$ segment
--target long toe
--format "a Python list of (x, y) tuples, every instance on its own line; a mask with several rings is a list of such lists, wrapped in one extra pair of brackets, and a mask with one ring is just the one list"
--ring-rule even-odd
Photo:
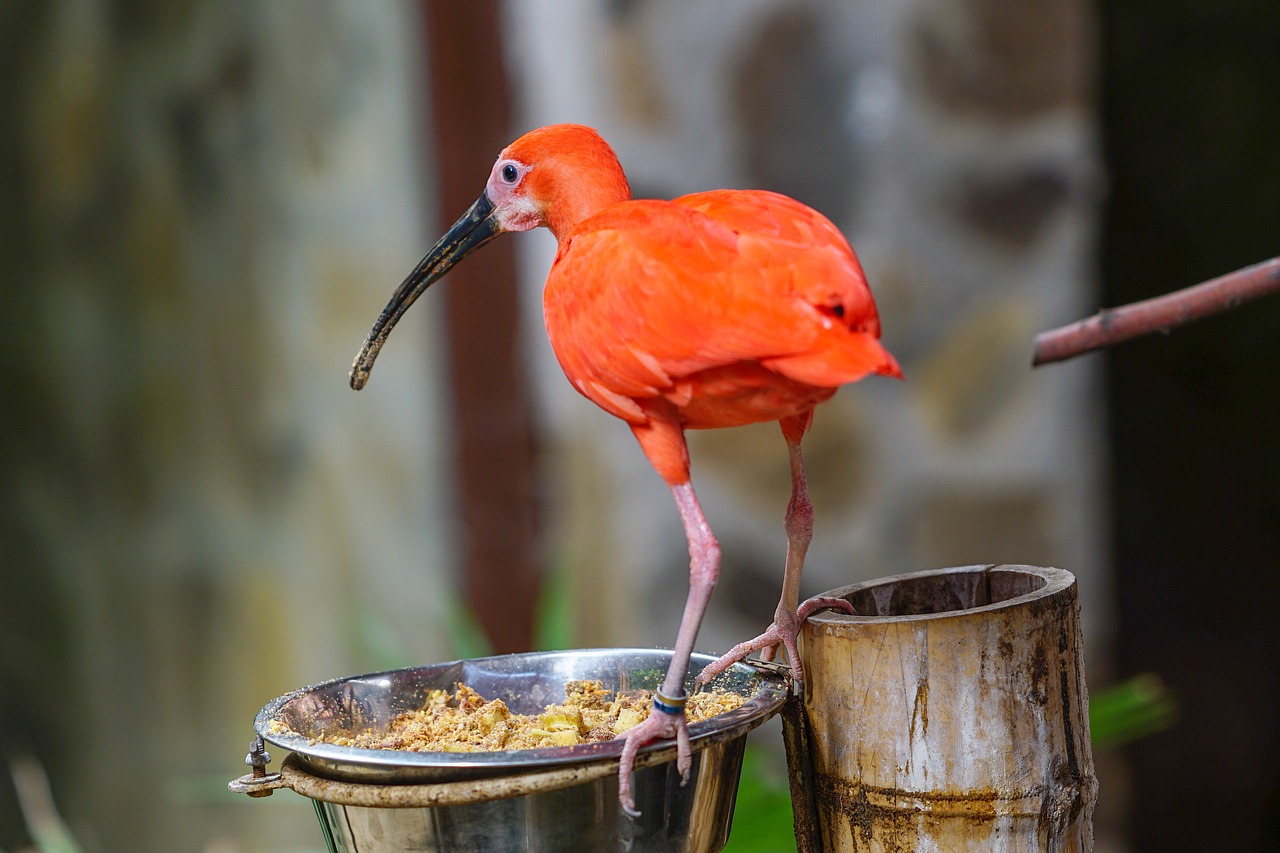
[(677, 739), (677, 768), (680, 772), (683, 780), (687, 780), (692, 762), (692, 755), (686, 718), (683, 714), (670, 714), (654, 711), (643, 722), (618, 736), (624, 743), (619, 769), (619, 799), (623, 811), (631, 817), (638, 817), (641, 813), (636, 809), (632, 781), (635, 760), (639, 750), (645, 745), (660, 740)]
[(782, 631), (782, 643), (788, 654), (794, 680), (799, 683), (804, 682), (804, 668), (798, 651), (797, 638), (801, 627), (812, 614), (825, 609), (837, 610), (850, 614), (856, 612), (853, 606), (847, 599), (828, 597), (813, 597), (801, 603), (798, 608), (794, 622), (789, 630)]
[(700, 672), (696, 679), (698, 685), (705, 685), (735, 663), (742, 661), (757, 651), (763, 651), (762, 658), (769, 661), (774, 658), (779, 647), (785, 650), (797, 681), (803, 681), (803, 670), (798, 653), (796, 639), (805, 620), (814, 613), (824, 609), (834, 609), (851, 614), (855, 612), (851, 603), (843, 598), (813, 597), (800, 604), (793, 618), (787, 618), (781, 613), (777, 614), (773, 623), (761, 635), (735, 646)]
[(855, 608), (847, 599), (841, 598), (816, 596), (802, 602), (797, 609), (796, 618), (797, 626), (801, 625), (814, 613), (824, 609), (838, 610), (851, 615), (855, 614)]
[(700, 686), (705, 685), (736, 663), (744, 660), (757, 651), (775, 648), (784, 642), (784, 636), (775, 622), (762, 634), (752, 639), (736, 645), (715, 661), (703, 668), (696, 678), (696, 683)]

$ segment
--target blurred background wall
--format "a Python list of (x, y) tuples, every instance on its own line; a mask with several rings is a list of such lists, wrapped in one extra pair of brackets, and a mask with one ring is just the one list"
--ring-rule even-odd
[[(433, 182), (422, 174), (422, 70), (417, 10), (405, 4), (108, 3), (59, 0), (3, 6), (3, 182), (4, 388), (0, 722), (6, 755), (33, 753), (44, 763), (75, 836), (88, 851), (318, 848), (310, 808), (275, 796), (263, 809), (242, 809), (219, 793), (247, 750), (254, 708), (291, 687), (385, 663), (445, 659), (453, 653), (442, 625), (453, 538), (450, 467), (431, 311), (414, 318), (379, 386), (358, 397), (345, 386), (349, 360), (407, 259), (420, 251)], [(23, 845), (11, 797), (4, 796), (3, 850)]]
[[(1278, 102), (1277, 16), (1266, 0), (1238, 4), (989, 0), (698, 0), (511, 0), (505, 3), (163, 3), (54, 0), (0, 5), (0, 277), (4, 278), (0, 612), (0, 745), (7, 760), (36, 756), (75, 838), (85, 850), (302, 851), (321, 847), (309, 806), (291, 794), (253, 802), (223, 793), (247, 747), (253, 712), (274, 695), (321, 678), (474, 653), (465, 613), (474, 610), (494, 649), (523, 644), (670, 645), (687, 585), (687, 554), (671, 499), (624, 427), (577, 396), (559, 374), (541, 328), (540, 285), (555, 246), (549, 233), (513, 238), (518, 280), (491, 247), (472, 260), (471, 306), (455, 304), (459, 275), (433, 289), (402, 323), (365, 392), (346, 389), (348, 361), (397, 282), (483, 185), (488, 161), (521, 130), (558, 120), (594, 124), (615, 146), (638, 195), (664, 197), (725, 185), (784, 191), (829, 213), (859, 251), (908, 382), (868, 379), (824, 405), (806, 445), (817, 521), (804, 592), (914, 569), (1000, 560), (1062, 566), (1080, 577), (1092, 686), (1153, 669), (1177, 687), (1181, 727), (1101, 759), (1100, 850), (1263, 849), (1275, 820), (1275, 620), (1267, 617), (1277, 562), (1277, 306), (1265, 304), (1187, 332), (1035, 373), (1028, 368), (1032, 334), (1109, 305), (1173, 289), (1275, 254)], [(716, 652), (767, 624), (780, 586), (788, 465), (776, 426), (691, 435), (695, 481), (724, 548), (723, 579), (698, 646)], [(0, 850), (30, 842), (9, 784), (0, 779)], [(561, 602), (558, 631), (533, 635), (540, 600)], [(469, 377), (467, 343), (507, 356)], [(517, 474), (505, 479), (482, 467), (499, 452)], [(1240, 584), (1242, 595), (1205, 595), (1205, 582)]]

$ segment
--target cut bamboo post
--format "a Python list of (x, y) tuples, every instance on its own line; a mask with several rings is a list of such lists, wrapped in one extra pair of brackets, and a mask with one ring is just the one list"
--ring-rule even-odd
[(1053, 568), (995, 565), (952, 568), (907, 574), (844, 587), (822, 595), (849, 599), (858, 616), (825, 611), (811, 617), (803, 628), (804, 715), (817, 828), (810, 849), (883, 853), (914, 851), (970, 851), (1072, 853), (1092, 850), (1092, 816), (1097, 790), (1091, 751), (1077, 589), (1072, 574)]

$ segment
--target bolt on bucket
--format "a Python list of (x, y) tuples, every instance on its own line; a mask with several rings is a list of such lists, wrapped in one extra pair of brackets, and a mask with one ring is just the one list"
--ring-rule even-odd
[[(428, 690), (452, 691), (462, 682), (487, 699), (501, 698), (515, 714), (539, 713), (548, 704), (562, 701), (565, 681), (598, 680), (610, 691), (657, 688), (672, 654), (666, 650), (602, 649), (496, 656), (344, 678), (297, 690), (268, 702), (253, 723), (261, 739), (292, 752), (277, 773), (266, 773), (267, 757), (256, 747), (246, 760), (255, 772), (231, 783), (232, 790), (258, 797), (284, 786), (313, 801), (330, 852), (395, 853), (402, 851), (540, 851), (628, 850), (715, 853), (727, 843), (747, 732), (776, 714), (790, 690), (785, 668), (737, 663), (710, 686), (742, 696), (743, 706), (690, 726), (693, 761), (687, 784), (681, 785), (674, 742), (658, 742), (642, 749), (635, 765), (634, 788), (639, 818), (630, 818), (619, 809), (617, 781), (620, 740), (566, 747), (496, 752), (413, 752), (340, 746), (318, 740), (388, 725), (397, 714), (420, 708)], [(715, 658), (694, 654), (686, 689), (693, 691), (693, 677)]]
[(1074, 577), (1061, 569), (989, 564), (918, 572), (842, 587), (822, 595), (850, 600), (855, 615), (826, 611), (813, 615), (803, 627), (804, 691), (801, 725), (788, 719), (789, 762), (809, 777), (793, 785), (800, 828), (811, 828), (801, 843), (801, 853), (908, 850), (1085, 853), (1093, 849), (1092, 815), (1097, 793), (1091, 749), (1077, 589)]

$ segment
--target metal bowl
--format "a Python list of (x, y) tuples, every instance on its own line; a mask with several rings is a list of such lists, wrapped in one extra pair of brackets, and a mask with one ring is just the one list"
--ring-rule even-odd
[[(508, 655), (457, 661), (337, 679), (297, 690), (270, 701), (256, 716), (254, 728), (267, 741), (297, 754), (306, 771), (336, 780), (380, 784), (403, 784), (440, 782), (551, 769), (562, 765), (618, 760), (622, 747), (620, 740), (566, 747), (496, 752), (412, 752), (337, 746), (316, 739), (353, 735), (368, 728), (388, 726), (395, 715), (422, 707), (427, 690), (442, 689), (451, 692), (463, 682), (487, 699), (501, 698), (514, 713), (537, 714), (548, 704), (564, 701), (564, 682), (577, 679), (599, 679), (607, 690), (654, 689), (660, 685), (671, 656), (670, 651), (645, 649), (598, 649)], [(786, 681), (777, 671), (739, 663), (718, 677), (710, 687), (739, 694), (747, 701), (739, 708), (689, 727), (695, 750), (699, 741), (716, 735), (744, 734), (776, 713), (786, 695)], [(692, 678), (715, 658), (694, 654), (686, 690), (693, 690)], [(662, 749), (662, 742), (643, 748), (642, 753)]]
[[(596, 678), (608, 689), (654, 689), (660, 684), (671, 657), (669, 650), (601, 649), (498, 656), (338, 679), (289, 693), (268, 703), (257, 716), (254, 727), (265, 740), (294, 752), (282, 768), (284, 785), (314, 800), (329, 851), (541, 851), (625, 850), (709, 853), (722, 849), (728, 837), (747, 732), (776, 714), (787, 696), (788, 682), (780, 667), (735, 664), (710, 686), (738, 693), (747, 701), (738, 709), (690, 726), (694, 762), (687, 783), (675, 772), (673, 742), (647, 745), (637, 758), (633, 789), (641, 816), (632, 819), (618, 808), (617, 770), (621, 741), (558, 748), (482, 753), (423, 753), (342, 747), (314, 740), (388, 724), (398, 713), (421, 707), (426, 689), (454, 690), (461, 681), (487, 698), (501, 698), (516, 713), (534, 713), (562, 699), (565, 681)], [(692, 678), (714, 658), (694, 654), (687, 689), (692, 689)]]

